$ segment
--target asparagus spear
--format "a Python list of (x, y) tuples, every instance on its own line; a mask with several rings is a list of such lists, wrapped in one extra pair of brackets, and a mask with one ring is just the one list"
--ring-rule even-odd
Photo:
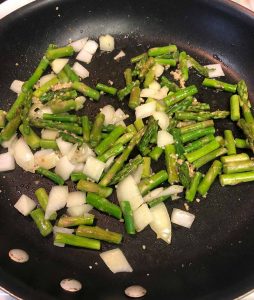
[(64, 132), (59, 132), (59, 136), (65, 141), (75, 144), (78, 144), (80, 147), (83, 143), (83, 139), (77, 136), (75, 136), (72, 134), (71, 134)]
[(20, 124), (21, 120), (20, 116), (18, 115), (16, 115), (12, 120), (8, 122), (4, 128), (2, 130), (0, 134), (0, 143), (1, 145), (2, 141), (6, 141), (10, 140), (13, 135), (14, 135)]
[(114, 96), (115, 94), (116, 96), (117, 90), (117, 89), (111, 86), (108, 86), (104, 84), (100, 83), (99, 82), (96, 86), (96, 89), (103, 92), (107, 93)]
[(122, 155), (117, 158), (115, 162), (103, 177), (100, 182), (101, 185), (105, 186), (109, 185), (111, 181), (115, 175), (122, 167), (125, 161), (127, 161), (128, 158), (130, 154), (133, 150), (135, 146), (139, 143), (141, 138), (144, 133), (144, 130), (142, 129), (134, 135), (134, 136), (128, 145), (123, 152)]
[(40, 139), (39, 143), (41, 148), (46, 149), (48, 149), (59, 150), (58, 146), (55, 140), (41, 139)]
[(74, 48), (73, 50), (72, 46), (65, 46), (65, 47), (50, 49), (49, 48), (46, 52), (46, 58), (49, 60), (54, 60), (54, 59), (63, 57), (72, 56), (74, 53)]
[(102, 133), (103, 132), (109, 133), (115, 129), (116, 125), (110, 124), (108, 125), (103, 125), (102, 129)]
[(238, 173), (250, 171), (254, 171), (254, 161), (252, 160), (246, 160), (244, 161), (232, 162), (224, 164), (223, 165), (223, 172), (226, 174)]
[(132, 109), (134, 109), (138, 106), (140, 105), (140, 93), (141, 91), (139, 87), (138, 86), (134, 86), (131, 91), (130, 96), (129, 102), (128, 106)]
[(210, 105), (207, 103), (196, 103), (194, 104), (189, 106), (186, 110), (192, 112), (197, 112), (210, 110)]
[(135, 227), (134, 223), (133, 214), (130, 203), (129, 201), (121, 201), (120, 203), (120, 207), (121, 207), (125, 223), (125, 229), (128, 234), (135, 234)]
[(63, 178), (58, 175), (55, 173), (44, 168), (40, 167), (36, 169), (36, 173), (41, 174), (39, 175), (43, 175), (43, 176), (48, 178), (54, 182), (59, 185), (63, 185), (64, 183), (64, 182)]
[(131, 124), (126, 127), (126, 132), (129, 133), (133, 133), (133, 134), (137, 133), (137, 131), (134, 125), (135, 124)]
[(18, 96), (14, 103), (12, 105), (9, 111), (7, 112), (6, 117), (7, 120), (10, 121), (16, 117), (20, 108), (22, 107), (26, 99), (27, 95), (26, 93), (22, 92), (18, 95)]
[(172, 67), (176, 66), (176, 61), (175, 59), (167, 58), (155, 57), (154, 62), (158, 64), (165, 65), (174, 66)]
[(128, 95), (130, 94), (132, 90), (135, 86), (139, 86), (139, 82), (137, 79), (136, 81), (131, 83), (127, 85), (126, 86), (126, 87), (120, 90), (118, 90), (117, 95), (118, 99), (121, 101)]
[(139, 70), (139, 74), (138, 74), (141, 79), (145, 77), (148, 71), (152, 68), (155, 63), (155, 59), (153, 57), (149, 57), (146, 61), (145, 60), (143, 64), (142, 62), (140, 69)]
[(164, 170), (162, 170), (160, 171), (148, 178), (142, 180), (138, 185), (140, 191), (142, 195), (143, 196), (149, 192), (151, 190), (155, 188), (168, 179), (168, 175), (166, 171)]
[(209, 135), (203, 137), (198, 140), (197, 140), (186, 145), (184, 148), (185, 153), (188, 153), (198, 149), (210, 142), (215, 138), (213, 134), (209, 134)]
[(128, 132), (124, 134), (116, 141), (115, 145), (116, 144), (120, 144), (124, 145), (128, 143), (133, 137), (135, 134), (135, 132)]
[(105, 187), (93, 182), (82, 179), (80, 179), (77, 185), (77, 189), (81, 191), (88, 192), (96, 193), (97, 194), (102, 197), (106, 198), (108, 197), (112, 194), (113, 190), (113, 189), (109, 187)]
[(122, 234), (115, 232), (111, 232), (113, 231), (106, 230), (97, 226), (86, 226), (82, 225), (78, 227), (76, 231), (76, 235), (79, 236), (90, 238), (98, 240), (106, 241), (107, 242), (116, 244), (120, 244), (122, 239)]
[(83, 237), (77, 236), (71, 234), (61, 233), (57, 233), (55, 236), (54, 242), (57, 243), (61, 243), (74, 246), (92, 249), (96, 250), (100, 250), (101, 246), (100, 241)]
[(175, 143), (175, 150), (177, 155), (181, 158), (182, 158), (184, 153), (184, 149), (182, 141), (182, 137), (180, 133), (180, 129), (176, 128), (172, 129), (171, 128), (170, 132), (173, 136)]
[(237, 85), (235, 84), (231, 84), (227, 83), (214, 79), (209, 78), (205, 78), (203, 82), (202, 83), (203, 86), (210, 87), (217, 89), (218, 89), (229, 92), (234, 93), (236, 92)]
[[(57, 77), (61, 83), (66, 83), (70, 81), (70, 80), (65, 71), (64, 70), (63, 68), (57, 75)], [(44, 94), (43, 96), (40, 98), (44, 98)], [(45, 97), (45, 101), (47, 101), (46, 99)]]
[(6, 112), (2, 110), (0, 110), (0, 129), (3, 128), (4, 128), (6, 121)]
[(183, 134), (188, 132), (192, 132), (192, 131), (200, 129), (214, 126), (214, 124), (213, 120), (207, 120), (203, 121), (196, 123), (188, 125), (184, 127), (181, 127), (180, 129), (180, 133)]
[(106, 162), (109, 158), (113, 156), (117, 156), (123, 152), (124, 151), (124, 147), (123, 144), (119, 143), (117, 143), (117, 144), (105, 152), (101, 155), (96, 158), (102, 161), (102, 162)]
[(86, 202), (91, 205), (97, 209), (110, 215), (118, 219), (121, 219), (122, 215), (122, 213), (120, 207), (106, 199), (106, 198), (101, 197), (98, 195), (94, 193), (89, 192), (87, 195)]
[(130, 68), (126, 68), (128, 69), (125, 69), (124, 74), (124, 76), (126, 84), (127, 85), (131, 84), (132, 80), (132, 70)]
[(149, 155), (153, 160), (158, 161), (158, 160), (162, 154), (163, 153), (163, 149), (157, 146), (153, 148), (153, 149), (149, 154)]
[(137, 131), (139, 131), (145, 127), (145, 126), (142, 119), (136, 119), (134, 123), (134, 125)]
[(189, 77), (189, 75), (187, 63), (187, 55), (185, 51), (181, 51), (183, 52), (180, 52), (179, 57), (179, 68), (181, 72), (182, 77), (184, 81), (187, 81)]
[(148, 51), (148, 55), (151, 56), (159, 56), (165, 54), (166, 54), (177, 51), (177, 46), (175, 45), (167, 45), (169, 46), (158, 47), (150, 48)]
[(69, 114), (63, 113), (65, 114), (57, 113), (59, 114), (54, 114), (44, 113), (43, 116), (43, 120), (50, 120), (60, 122), (67, 122), (74, 123), (78, 122), (79, 119), (77, 115)]
[(149, 121), (144, 134), (142, 138), (141, 139), (140, 143), (138, 144), (138, 148), (139, 150), (143, 156), (147, 154), (148, 154), (147, 150), (150, 142), (154, 134), (157, 133), (158, 129), (158, 123), (152, 116), (149, 120)]
[(186, 133), (181, 135), (181, 139), (183, 143), (189, 142), (197, 139), (207, 135), (214, 134), (215, 132), (215, 128), (213, 127), (208, 127), (206, 128), (200, 129), (190, 132)]
[(197, 190), (197, 189), (202, 178), (202, 174), (200, 172), (196, 172), (194, 176), (191, 181), (190, 187), (187, 190), (186, 188), (185, 198), (187, 201), (192, 202), (194, 200)]
[(85, 180), (87, 179), (87, 176), (82, 172), (75, 172), (75, 171), (71, 173), (71, 181), (76, 182), (76, 181)]
[(220, 175), (219, 180), (220, 178), (220, 183), (222, 186), (229, 185), (235, 185), (243, 182), (247, 182), (254, 181), (254, 172), (252, 171), (248, 172), (239, 173), (229, 174), (224, 174)]
[(149, 157), (143, 157), (142, 173), (141, 178), (143, 178), (141, 179), (146, 178), (151, 176), (151, 158)]
[(137, 155), (134, 159), (130, 160), (129, 163), (124, 166), (113, 178), (111, 184), (114, 185), (121, 181), (125, 178), (135, 170), (136, 170), (139, 165), (143, 162), (143, 158), (139, 155)]
[(33, 95), (38, 98), (39, 98), (44, 94), (51, 90), (52, 87), (59, 83), (59, 79), (56, 77), (53, 78), (45, 83), (33, 92)]
[(228, 151), (227, 152), (228, 155), (232, 155), (236, 154), (236, 150), (235, 143), (232, 131), (230, 130), (224, 130), (225, 141), (226, 141), (225, 145)]
[(170, 95), (167, 96), (163, 99), (167, 106), (171, 106), (175, 104), (188, 97), (188, 96), (192, 96), (196, 94), (198, 91), (195, 85), (192, 85), (183, 89), (181, 89), (175, 92), (174, 94)]
[(68, 81), (70, 80), (72, 82), (76, 82), (76, 81), (78, 82), (79, 81), (79, 77), (70, 66), (69, 64), (66, 64), (63, 69), (67, 76), (69, 80)]
[(218, 157), (223, 155), (227, 153), (227, 149), (222, 147), (221, 147), (207, 154), (193, 162), (193, 164), (195, 167), (197, 169), (201, 167), (207, 163), (217, 158)]
[(40, 141), (40, 139), (38, 135), (30, 128), (30, 130), (29, 134), (26, 134), (24, 131), (24, 124), (22, 124), (19, 126), (19, 130), (24, 138), (24, 139), (29, 146), (30, 146), (32, 150), (35, 150), (41, 146)]
[(250, 147), (250, 148), (254, 153), (254, 124), (252, 123), (247, 123), (244, 119), (240, 119), (237, 124), (243, 131), (248, 141), (248, 143)]
[(238, 95), (232, 95), (230, 99), (230, 112), (231, 120), (234, 121), (238, 121), (240, 118), (240, 100)]
[(248, 101), (249, 103), (248, 97), (249, 99), (247, 86), (244, 80), (240, 80), (237, 84), (237, 92), (240, 97), (240, 101), (241, 107), (243, 103), (249, 104)]
[(54, 100), (49, 103), (48, 104), (48, 105), (51, 109), (54, 114), (58, 114), (67, 112), (71, 110), (75, 110), (76, 108), (76, 104), (75, 100), (70, 100), (62, 101), (58, 100)]
[(160, 203), (161, 203), (169, 199), (171, 199), (171, 196), (169, 195), (165, 195), (167, 196), (161, 196), (152, 200), (148, 202), (149, 207), (151, 208), (159, 204)]
[(147, 54), (146, 53), (142, 53), (142, 54), (136, 56), (132, 58), (131, 57), (131, 61), (130, 59), (131, 63), (136, 63), (145, 58), (146, 56), (147, 58)]
[(93, 148), (94, 148), (100, 143), (101, 137), (101, 133), (103, 125), (105, 118), (104, 114), (100, 113), (96, 116), (92, 129), (91, 128), (90, 139), (90, 143)]
[(100, 93), (97, 90), (93, 89), (90, 87), (81, 82), (76, 81), (72, 83), (72, 88), (83, 94), (85, 96), (89, 97), (91, 99), (98, 101), (100, 97)]
[(42, 236), (45, 237), (49, 235), (52, 231), (53, 229), (51, 224), (49, 220), (45, 220), (44, 215), (44, 213), (42, 209), (40, 208), (38, 208), (34, 210), (30, 213), (30, 215), (34, 221)]
[(254, 119), (251, 111), (249, 106), (247, 105), (249, 104), (243, 103), (242, 106), (242, 110), (243, 116), (246, 122), (249, 123), (254, 123)]
[(80, 225), (92, 225), (94, 221), (94, 215), (89, 214), (85, 216), (74, 217), (68, 216), (60, 216), (62, 217), (58, 220), (57, 225), (60, 227), (74, 227)]
[(144, 86), (146, 88), (148, 88), (151, 83), (153, 82), (155, 77), (155, 73), (153, 69), (150, 69), (147, 73), (145, 77)]
[(181, 89), (179, 88), (178, 85), (171, 81), (167, 78), (164, 76), (162, 76), (161, 79), (161, 86), (165, 86), (168, 87), (169, 91), (174, 92), (176, 92), (177, 91)]
[(166, 111), (167, 114), (172, 115), (176, 112), (179, 111), (185, 111), (191, 104), (193, 100), (193, 97), (192, 96), (188, 96), (188, 97), (180, 102), (178, 102), (175, 104), (169, 107)]
[(250, 159), (248, 154), (244, 153), (240, 153), (242, 154), (231, 155), (229, 156), (225, 156), (221, 157), (221, 161), (224, 165), (226, 163), (237, 162), (242, 162)]
[(195, 112), (181, 111), (177, 111), (175, 114), (175, 118), (178, 120), (188, 120), (203, 121), (211, 119), (222, 119), (226, 118), (229, 114), (229, 112), (228, 111), (224, 111), (216, 110), (218, 111), (210, 112)]
[(176, 160), (177, 162), (175, 146), (170, 144), (169, 144), (165, 146), (165, 159), (166, 167), (168, 175), (168, 180), (170, 184), (172, 184), (179, 181), (177, 166)]
[[(35, 191), (35, 195), (43, 211), (45, 212), (48, 202), (48, 195), (45, 189), (44, 188), (40, 188)], [(49, 220), (55, 220), (57, 217), (57, 213), (55, 212), (50, 216)]]
[(81, 119), (82, 126), (83, 132), (83, 138), (86, 143), (88, 143), (90, 140), (90, 129), (91, 131), (89, 119), (87, 116), (82, 116)]
[(244, 149), (248, 149), (249, 147), (249, 145), (247, 141), (243, 139), (237, 138), (235, 138), (235, 144), (236, 148)]
[(182, 162), (184, 163), (178, 164), (178, 171), (179, 175), (178, 173), (180, 183), (186, 188), (189, 188), (191, 181), (190, 173), (188, 165), (186, 162)]
[(217, 160), (215, 160), (209, 169), (205, 176), (200, 183), (198, 187), (198, 192), (203, 196), (205, 196), (210, 188), (212, 184), (216, 178), (221, 172), (222, 166), (221, 162)]
[(199, 64), (199, 62), (197, 61), (192, 57), (188, 55), (187, 58), (193, 68), (197, 71), (202, 75), (206, 77), (210, 76), (209, 75), (209, 72), (207, 68)]

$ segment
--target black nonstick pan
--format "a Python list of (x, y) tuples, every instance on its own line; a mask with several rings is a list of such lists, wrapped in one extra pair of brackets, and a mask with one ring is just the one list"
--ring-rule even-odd
[[(168, 245), (157, 238), (148, 228), (134, 237), (125, 236), (121, 248), (134, 269), (134, 273), (124, 273), (112, 274), (100, 259), (98, 252), (70, 247), (58, 248), (53, 246), (52, 238), (42, 238), (30, 218), (24, 218), (12, 207), (22, 193), (32, 197), (35, 189), (43, 185), (49, 190), (51, 185), (49, 181), (16, 168), (14, 172), (0, 173), (0, 286), (16, 296), (27, 300), (52, 299), (81, 299), (114, 300), (126, 299), (123, 289), (134, 284), (139, 284), (146, 288), (147, 294), (143, 299), (232, 299), (254, 288), (254, 196), (254, 183), (222, 188), (217, 181), (212, 187), (206, 199), (192, 205), (189, 210), (197, 216), (191, 229), (173, 228), (172, 244)], [(34, 69), (49, 43), (66, 44), (70, 38), (74, 40), (84, 36), (95, 38), (102, 34), (108, 33), (114, 36), (116, 41), (116, 48), (112, 54), (98, 54), (88, 67), (91, 75), (87, 83), (93, 87), (98, 81), (105, 82), (111, 79), (118, 88), (124, 85), (122, 72), (129, 63), (129, 58), (144, 51), (151, 46), (173, 43), (186, 50), (203, 63), (222, 63), (226, 76), (225, 81), (235, 82), (241, 78), (245, 79), (249, 87), (250, 99), (254, 97), (254, 15), (249, 11), (229, 1), (210, 0), (180, 0), (176, 1), (164, 0), (135, 1), (131, 0), (69, 0), (55, 1), (41, 0), (31, 4), (0, 21), (0, 91), (1, 107), (8, 109), (16, 96), (8, 89), (13, 79), (25, 80)], [(200, 88), (199, 98), (209, 102), (213, 108), (228, 109), (229, 95)], [(64, 292), (58, 283), (64, 278), (75, 278), (83, 284), (83, 290), (74, 294)], [(8, 258), (8, 251), (13, 248), (22, 248), (30, 254), (30, 260), (25, 264), (16, 264)], [(98, 111), (99, 107), (109, 103), (119, 106), (117, 101), (104, 96), (98, 104), (87, 101), (85, 112), (93, 117)], [(123, 231), (123, 225), (106, 216), (100, 216), (98, 223), (111, 229)], [(230, 128), (240, 137), (239, 130), (228, 121), (217, 122), (219, 129)], [(183, 199), (173, 203), (168, 202), (167, 206), (170, 212), (175, 207), (183, 208)], [(122, 49), (127, 55), (118, 63), (112, 59)], [(199, 85), (202, 79), (192, 73), (190, 81)], [(104, 244), (103, 251), (114, 247)], [(70, 190), (74, 189), (73, 185), (69, 184)]]

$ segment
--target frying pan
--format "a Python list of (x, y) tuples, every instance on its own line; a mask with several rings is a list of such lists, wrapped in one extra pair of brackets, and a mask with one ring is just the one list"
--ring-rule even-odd
[[(49, 181), (22, 171), (18, 168), (13, 172), (7, 172), (0, 175), (0, 283), (3, 288), (17, 297), (27, 299), (84, 299), (113, 300), (126, 299), (123, 289), (133, 284), (139, 284), (145, 287), (148, 292), (144, 299), (233, 299), (254, 287), (254, 240), (253, 236), (254, 218), (254, 187), (251, 183), (221, 188), (217, 180), (212, 187), (207, 198), (191, 206), (189, 210), (197, 216), (191, 230), (173, 227), (172, 245), (168, 245), (157, 238), (148, 228), (134, 237), (125, 236), (123, 244), (120, 246), (133, 268), (134, 273), (124, 273), (112, 274), (100, 259), (98, 252), (70, 247), (60, 248), (53, 247), (52, 238), (42, 238), (31, 220), (21, 216), (12, 206), (23, 192), (34, 199), (34, 190), (40, 186), (45, 186), (48, 191), (51, 185)], [(0, 32), (0, 76), (1, 106), (7, 110), (14, 100), (14, 95), (9, 90), (9, 86), (13, 79), (25, 80), (34, 69), (49, 43), (53, 42), (59, 45), (67, 44), (69, 38), (75, 39), (85, 36), (97, 39), (100, 34), (110, 33), (116, 38), (116, 50), (111, 54), (98, 54), (88, 67), (91, 75), (87, 83), (94, 87), (96, 82), (107, 82), (110, 78), (118, 88), (123, 86), (122, 72), (129, 63), (129, 58), (144, 51), (150, 46), (174, 43), (191, 54), (202, 63), (222, 63), (226, 74), (225, 81), (234, 82), (242, 78), (248, 83), (251, 100), (254, 92), (253, 78), (254, 62), (253, 56), (254, 42), (254, 14), (228, 1), (210, 0), (180, 0), (176, 1), (162, 0), (139, 1), (127, 0), (118, 1), (112, 0), (77, 0), (47, 1), (41, 0), (17, 11), (1, 21)], [(209, 102), (213, 108), (228, 109), (229, 94), (200, 88), (199, 98)], [(83, 284), (83, 289), (76, 294), (65, 293), (58, 284), (64, 278), (75, 278)], [(25, 264), (16, 264), (9, 259), (8, 251), (13, 248), (22, 248), (30, 254), (30, 260)], [(87, 101), (85, 112), (93, 117), (98, 111), (99, 106), (111, 103), (115, 106), (119, 106), (116, 100), (104, 96), (98, 104)], [(105, 215), (97, 214), (99, 225), (123, 232), (123, 226)], [(239, 130), (228, 121), (217, 122), (218, 129), (231, 128), (236, 135), (240, 135)], [(118, 63), (112, 59), (122, 48), (128, 55)], [(167, 203), (169, 213), (175, 207), (183, 208), (183, 200)], [(192, 72), (190, 82), (199, 85), (202, 79)], [(102, 248), (103, 252), (114, 247), (105, 243)], [(75, 190), (73, 184), (69, 183), (70, 190)], [(159, 166), (153, 167), (160, 169), (163, 165), (163, 160)], [(123, 109), (128, 112), (128, 108), (124, 104)], [(141, 245), (146, 245), (145, 251)]]

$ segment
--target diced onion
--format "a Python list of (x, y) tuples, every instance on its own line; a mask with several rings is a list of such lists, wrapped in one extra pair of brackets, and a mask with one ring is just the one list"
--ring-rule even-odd
[(66, 206), (69, 207), (77, 206), (82, 205), (85, 203), (86, 199), (86, 194), (84, 192), (78, 191), (73, 192), (69, 193), (67, 198), (67, 202)]
[(83, 204), (81, 205), (73, 206), (68, 208), (67, 210), (67, 214), (72, 217), (80, 217), (84, 215), (85, 211), (85, 205)]
[(120, 122), (128, 118), (129, 116), (124, 113), (122, 109), (118, 108), (115, 112), (113, 118), (112, 123), (115, 124)]
[(70, 175), (73, 171), (74, 170), (74, 166), (69, 160), (67, 157), (68, 156), (63, 156), (57, 161), (55, 169), (55, 173), (62, 177), (65, 180), (69, 179)]
[(77, 62), (75, 62), (72, 68), (77, 75), (81, 78), (83, 79), (89, 77), (89, 71), (79, 63)]
[(70, 234), (74, 233), (75, 230), (70, 228), (60, 227), (55, 225), (53, 228), (53, 232), (54, 234), (59, 233), (65, 233)]
[(145, 196), (143, 198), (145, 202), (148, 202), (159, 197), (159, 196), (163, 191), (163, 187), (158, 187), (160, 188), (157, 188), (153, 190)]
[(84, 210), (84, 216), (86, 216), (93, 208), (94, 207), (89, 204), (84, 204), (84, 208), (85, 212)]
[(122, 201), (129, 201), (131, 206), (132, 210), (136, 210), (143, 202), (143, 199), (137, 185), (135, 181), (131, 175), (129, 175), (117, 185), (116, 190), (117, 196), (119, 203)]
[(10, 148), (12, 148), (18, 139), (17, 140), (17, 135), (16, 133), (7, 141), (2, 142), (1, 146), (4, 148), (9, 148), (9, 151), (13, 153), (13, 151), (10, 151)]
[(124, 121), (122, 120), (120, 121), (115, 123), (116, 126), (122, 125), (120, 126), (126, 127), (126, 125)]
[(66, 186), (53, 186), (49, 194), (48, 204), (47, 205), (45, 213), (45, 219), (49, 219), (49, 218), (52, 214), (53, 213), (65, 207), (67, 201), (68, 193), (68, 187)]
[(125, 52), (124, 52), (121, 50), (114, 58), (114, 60), (118, 61), (119, 60), (123, 57), (126, 56)]
[(22, 84), (23, 86), (24, 82), (19, 80), (14, 80), (11, 85), (10, 88), (12, 91), (18, 94), (21, 93), (22, 89)]
[(169, 186), (170, 187), (164, 189), (159, 195), (160, 196), (175, 195), (183, 192), (184, 187), (180, 185), (173, 185)]
[(151, 221), (150, 225), (151, 229), (156, 233), (157, 237), (157, 239), (161, 239), (165, 241), (166, 243), (170, 244), (171, 240), (171, 224), (169, 215), (166, 207), (164, 203), (161, 203), (149, 209), (153, 217), (152, 223)]
[(135, 108), (135, 111), (136, 119), (140, 118), (141, 119), (151, 116), (155, 111), (156, 109), (156, 102), (151, 102), (139, 106)]
[(42, 129), (41, 134), (41, 138), (43, 139), (54, 140), (58, 137), (59, 133), (57, 130), (49, 129)]
[(159, 83), (157, 81), (153, 81), (153, 82), (149, 84), (149, 89), (156, 90), (154, 91), (159, 91), (161, 87)]
[(15, 204), (14, 206), (19, 212), (25, 216), (29, 215), (30, 212), (36, 207), (36, 203), (32, 199), (27, 196), (23, 194)]
[(13, 150), (14, 153), (13, 153), (16, 163), (22, 168), (26, 171), (33, 172), (34, 172), (34, 156), (31, 150), (27, 144), (22, 137), (15, 143)]
[(49, 74), (42, 76), (38, 82), (39, 86), (42, 86), (43, 85), (50, 80), (56, 77), (56, 75), (52, 73), (50, 74)]
[(104, 121), (104, 125), (106, 125), (113, 124), (113, 120), (115, 112), (115, 110), (113, 106), (111, 105), (107, 105), (105, 106), (101, 109), (100, 110), (101, 113), (104, 114), (105, 118)]
[(209, 74), (209, 78), (213, 78), (218, 77), (225, 76), (225, 75), (222, 68), (221, 64), (212, 64), (204, 66), (209, 69), (208, 74)]
[(157, 91), (157, 90), (152, 89), (148, 88), (145, 88), (141, 90), (140, 97), (142, 98), (146, 98), (150, 97), (153, 98)]
[(162, 75), (164, 71), (164, 67), (163, 66), (159, 64), (155, 64), (153, 67), (154, 73), (156, 78), (160, 77)]
[(84, 62), (88, 64), (91, 62), (93, 55), (88, 52), (84, 49), (82, 49), (77, 56), (76, 59), (80, 61)]
[(74, 163), (74, 168), (73, 172), (82, 172), (84, 167), (84, 164), (82, 163), (76, 163), (75, 165)]
[(85, 101), (86, 103), (86, 98), (83, 96), (79, 96), (75, 98), (75, 102), (76, 106), (75, 110), (77, 111), (83, 108), (84, 106)]
[(105, 51), (110, 52), (114, 50), (114, 38), (110, 35), (106, 35), (104, 36), (100, 36), (99, 39), (100, 49), (101, 51)]
[(51, 149), (42, 149), (44, 150), (40, 150), (34, 153), (35, 167), (42, 167), (49, 170), (55, 167), (59, 159), (58, 155)]
[(60, 58), (53, 60), (51, 64), (51, 67), (54, 72), (54, 73), (58, 74), (64, 67), (67, 63), (68, 63), (69, 59), (63, 58)]
[(133, 172), (131, 174), (133, 178), (137, 185), (141, 180), (141, 178), (143, 170), (143, 166), (144, 165), (140, 164), (137, 169)]
[(160, 130), (159, 132), (158, 130), (157, 141), (157, 146), (163, 148), (167, 145), (169, 144), (173, 144), (174, 142), (173, 136), (165, 130)]
[(57, 140), (56, 138), (56, 142), (59, 149), (62, 155), (67, 155), (71, 150), (73, 146), (73, 144), (65, 141), (61, 138), (58, 138)]
[(0, 154), (0, 172), (3, 172), (13, 170), (15, 169), (15, 161), (13, 155), (9, 152), (4, 153)]
[(188, 228), (190, 228), (191, 227), (193, 222), (196, 216), (188, 212), (175, 208), (174, 208), (172, 212), (171, 218), (171, 222), (178, 225)]
[(158, 121), (158, 124), (162, 130), (166, 130), (168, 128), (169, 124), (169, 119), (168, 115), (164, 112), (154, 112), (153, 115), (154, 119)]
[(110, 250), (100, 253), (100, 256), (109, 269), (114, 273), (123, 272), (132, 272), (133, 270), (122, 251), (118, 248)]
[(98, 182), (100, 178), (105, 167), (105, 163), (104, 163), (97, 159), (91, 156), (87, 159), (83, 172), (89, 177), (94, 180)]
[(169, 90), (165, 85), (164, 87), (163, 87), (158, 91), (154, 94), (153, 98), (157, 100), (161, 100), (166, 97)]
[(94, 55), (98, 47), (98, 43), (92, 40), (88, 40), (85, 44), (83, 48), (81, 49), (84, 50), (93, 55)]
[(76, 146), (75, 144), (68, 154), (68, 157), (73, 164), (82, 163), (84, 163), (90, 155), (91, 156), (95, 157), (95, 154), (91, 148), (88, 145), (84, 144), (81, 147), (77, 148), (77, 144)]
[(153, 217), (147, 204), (142, 204), (140, 207), (133, 212), (133, 215), (135, 227), (137, 231), (138, 232), (142, 231), (145, 227), (151, 223), (153, 219)]
[(71, 43), (70, 44), (74, 50), (75, 52), (79, 52), (85, 45), (88, 39), (86, 36), (85, 38), (84, 38), (74, 41)]

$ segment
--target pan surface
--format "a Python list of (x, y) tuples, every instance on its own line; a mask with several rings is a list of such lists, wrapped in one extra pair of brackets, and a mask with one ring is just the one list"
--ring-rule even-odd
[[(34, 198), (34, 190), (40, 186), (46, 186), (48, 191), (52, 184), (46, 180), (17, 168), (14, 172), (9, 172), (0, 175), (0, 283), (2, 287), (17, 296), (26, 299), (84, 299), (113, 300), (126, 299), (123, 289), (133, 284), (140, 284), (148, 290), (145, 299), (233, 299), (254, 287), (254, 240), (253, 236), (254, 218), (254, 185), (250, 183), (236, 186), (221, 188), (217, 180), (206, 198), (192, 205), (189, 210), (197, 216), (191, 230), (173, 227), (172, 245), (168, 245), (157, 238), (148, 228), (134, 237), (125, 236), (123, 244), (120, 246), (133, 268), (133, 273), (112, 274), (100, 259), (97, 252), (69, 247), (57, 248), (53, 246), (52, 237), (43, 239), (30, 219), (23, 217), (12, 207), (22, 193)], [(167, 0), (134, 1), (130, 0), (117, 1), (113, 0), (77, 0), (47, 1), (42, 0), (32, 4), (16, 12), (0, 22), (0, 91), (1, 107), (8, 109), (15, 98), (8, 88), (13, 79), (25, 80), (34, 69), (49, 43), (66, 44), (69, 38), (75, 39), (85, 36), (97, 39), (99, 35), (109, 33), (115, 37), (117, 49), (111, 54), (98, 54), (88, 68), (91, 75), (87, 83), (92, 86), (99, 82), (114, 80), (116, 87), (122, 87), (124, 83), (122, 73), (125, 67), (129, 65), (129, 58), (144, 51), (150, 46), (174, 43), (191, 54), (203, 63), (222, 62), (226, 75), (225, 81), (234, 82), (242, 78), (247, 81), (251, 100), (254, 93), (254, 61), (253, 57), (254, 41), (254, 17), (252, 13), (228, 1), (188, 0), (171, 1)], [(198, 98), (209, 102), (213, 108), (228, 109), (229, 94), (200, 88)], [(65, 278), (76, 278), (83, 284), (83, 289), (74, 295), (62, 291), (59, 282)], [(22, 248), (30, 254), (30, 260), (25, 264), (17, 264), (8, 259), (8, 251), (13, 248)], [(97, 113), (100, 106), (111, 103), (116, 107), (120, 104), (105, 95), (98, 104), (87, 101), (85, 112), (93, 117)], [(113, 230), (123, 231), (123, 225), (104, 215), (98, 214), (98, 224)], [(241, 134), (229, 121), (217, 122), (219, 129), (228, 128), (233, 129), (237, 136)], [(122, 48), (128, 54), (118, 63), (112, 59)], [(173, 203), (166, 203), (170, 213), (174, 207), (183, 208), (183, 199)], [(202, 79), (193, 73), (189, 83), (196, 83), (199, 87)], [(102, 251), (115, 248), (104, 243)], [(70, 190), (74, 190), (74, 185), (69, 183)], [(125, 105), (124, 110), (130, 112)]]

